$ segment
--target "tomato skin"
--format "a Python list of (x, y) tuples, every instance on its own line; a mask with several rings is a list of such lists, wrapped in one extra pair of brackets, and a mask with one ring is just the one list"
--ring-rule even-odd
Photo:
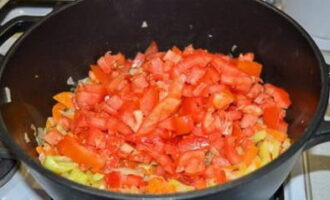
[(112, 171), (114, 172), (111, 172), (105, 176), (105, 181), (109, 189), (114, 188), (119, 188), (121, 185), (121, 176), (120, 172)]
[(226, 176), (224, 171), (220, 168), (216, 166), (211, 165), (209, 166), (208, 166), (205, 172), (205, 176), (208, 178), (214, 178), (218, 184), (221, 184), (226, 182)]
[(212, 101), (215, 108), (220, 109), (224, 109), (228, 107), (233, 101), (234, 103), (235, 98), (233, 94), (228, 90), (225, 90), (219, 93), (215, 93)]
[(105, 73), (104, 72), (99, 66), (95, 65), (91, 65), (91, 67), (90, 67), (93, 73), (97, 80), (101, 82), (102, 83), (106, 83), (110, 81), (111, 80), (109, 75)]
[(238, 154), (236, 150), (235, 139), (234, 137), (227, 137), (225, 140), (224, 151), (226, 159), (232, 164), (234, 165), (240, 163), (242, 159), (242, 157)]
[(97, 129), (103, 130), (107, 130), (108, 127), (107, 124), (108, 119), (104, 117), (93, 116), (89, 116), (88, 118), (87, 116), (87, 122), (89, 126)]
[(185, 98), (182, 103), (181, 112), (184, 115), (190, 115), (194, 121), (196, 124), (196, 122), (200, 122), (203, 120), (205, 113), (205, 112), (202, 107), (203, 105), (203, 98), (199, 97), (194, 97), (192, 98)]
[(194, 124), (192, 118), (188, 115), (186, 115), (184, 116), (175, 117), (174, 119), (176, 135), (177, 133), (178, 135), (190, 133), (193, 129), (194, 128)]
[(109, 131), (123, 133), (121, 134), (128, 135), (129, 135), (133, 133), (133, 132), (130, 128), (130, 127), (126, 125), (126, 124), (114, 117), (108, 117), (107, 126), (107, 128)]
[(184, 152), (194, 150), (208, 150), (210, 145), (210, 144), (209, 140), (205, 137), (191, 136), (187, 136), (189, 137), (184, 138), (178, 143), (178, 147), (180, 151), (180, 152)]
[(55, 145), (63, 139), (63, 135), (56, 130), (54, 129), (50, 130), (47, 134), (44, 135), (43, 139), (48, 143), (52, 145)]
[(212, 162), (213, 165), (219, 167), (227, 167), (231, 165), (231, 163), (226, 159), (222, 156), (220, 155), (213, 157)]
[(192, 55), (185, 57), (185, 58), (182, 62), (178, 63), (177, 68), (181, 71), (179, 72), (184, 72), (188, 70), (193, 66), (206, 67), (206, 65), (212, 61), (214, 57), (214, 56), (210, 54), (205, 52), (199, 52), (201, 53), (196, 52), (198, 53), (193, 53)]
[(105, 137), (105, 133), (97, 129), (90, 129), (88, 134), (87, 142), (86, 143), (90, 145), (94, 146), (98, 148), (104, 148), (106, 145)]
[(224, 145), (225, 141), (224, 143), (224, 139), (219, 133), (215, 132), (212, 132), (214, 133), (209, 134), (209, 139), (211, 146), (212, 147), (216, 149), (216, 150), (220, 152), (223, 149)]
[(77, 104), (78, 108), (83, 109), (90, 109), (96, 104), (104, 100), (105, 94), (106, 96), (106, 91), (104, 87), (100, 85), (88, 84), (87, 84), (82, 87), (83, 88), (78, 88), (78, 90), (75, 97), (75, 100)]
[(162, 121), (158, 124), (158, 127), (164, 129), (172, 131), (175, 131), (176, 129), (175, 119), (174, 117), (170, 117)]
[(121, 108), (124, 102), (123, 101), (119, 96), (115, 95), (111, 97), (110, 98), (110, 99), (105, 102), (113, 108), (113, 109), (118, 110)]
[(191, 175), (200, 173), (204, 171), (205, 169), (204, 158), (205, 160), (205, 155), (204, 151), (200, 150), (197, 150), (193, 151), (189, 151), (185, 152), (181, 155), (179, 159), (177, 168), (177, 172), (183, 171), (186, 173)]
[(190, 73), (187, 78), (187, 82), (193, 85), (196, 85), (198, 82), (204, 75), (206, 73), (205, 70), (199, 67), (194, 67)]
[(181, 102), (181, 100), (174, 98), (169, 97), (167, 98), (166, 98), (157, 105), (156, 106), (151, 113), (143, 122), (140, 128), (137, 133), (138, 135), (142, 135), (148, 133), (154, 129), (156, 128), (157, 123), (165, 119), (175, 112), (179, 106)]
[(146, 117), (147, 116), (151, 113), (151, 112), (153, 109), (157, 104), (159, 100), (159, 93), (157, 89), (153, 87), (149, 87), (146, 92), (142, 97), (142, 99), (140, 101), (140, 109)]
[(139, 153), (130, 154), (129, 157), (129, 159), (133, 161), (142, 163), (149, 164), (152, 160), (151, 156), (150, 156), (147, 154), (143, 152), (139, 152)]
[(244, 72), (249, 75), (252, 76), (260, 77), (260, 76), (262, 69), (262, 65), (258, 63), (253, 61), (244, 60), (240, 60), (238, 61), (238, 65), (237, 67)]
[(282, 108), (286, 109), (290, 106), (291, 102), (290, 97), (289, 99), (289, 94), (283, 89), (275, 86), (271, 84), (266, 84), (264, 85), (266, 93), (272, 96), (277, 104)]
[(146, 57), (156, 53), (158, 52), (158, 47), (155, 41), (152, 41), (147, 49), (146, 48), (145, 55)]
[(269, 105), (264, 108), (263, 119), (265, 124), (270, 128), (275, 129), (279, 129), (280, 126), (283, 119), (283, 115), (284, 115), (283, 111), (279, 106), (275, 105)]
[(131, 174), (124, 176), (121, 181), (122, 185), (130, 187), (134, 186), (139, 187), (143, 186), (145, 183), (142, 177), (140, 176), (135, 175)]

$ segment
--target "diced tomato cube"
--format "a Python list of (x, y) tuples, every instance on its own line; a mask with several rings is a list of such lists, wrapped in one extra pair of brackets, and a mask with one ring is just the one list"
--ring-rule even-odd
[(111, 106), (113, 109), (118, 110), (120, 109), (124, 102), (123, 101), (119, 96), (115, 95), (111, 97), (109, 98), (111, 99), (107, 100), (107, 104)]
[(147, 116), (151, 113), (151, 112), (153, 109), (157, 104), (159, 100), (159, 93), (157, 89), (153, 87), (150, 87), (142, 97), (140, 101), (140, 109), (146, 117)]
[(183, 152), (194, 150), (208, 150), (210, 146), (210, 142), (209, 141), (206, 137), (194, 136), (190, 136), (183, 138), (178, 144), (179, 149), (182, 153)]
[(194, 67), (190, 72), (187, 78), (187, 82), (193, 85), (197, 84), (199, 80), (203, 77), (205, 73), (205, 69), (203, 69), (199, 67)]
[(186, 116), (175, 117), (174, 120), (175, 125), (176, 129), (175, 130), (178, 135), (189, 133), (193, 130), (194, 126), (194, 124), (192, 118), (188, 115), (184, 115)]
[(56, 145), (57, 143), (63, 139), (63, 135), (61, 133), (54, 129), (50, 130), (47, 134), (46, 133), (43, 137), (44, 140), (48, 143), (52, 145)]
[(192, 174), (191, 175), (200, 173), (204, 171), (205, 169), (205, 162), (204, 164), (205, 155), (204, 151), (200, 150), (196, 150), (194, 151), (188, 151), (182, 154), (180, 157), (177, 168), (177, 172), (181, 172), (183, 171), (188, 174)]
[(121, 176), (120, 172), (112, 171), (114, 172), (111, 172), (105, 176), (105, 181), (109, 189), (114, 188), (119, 188), (121, 185)]
[(266, 84), (264, 85), (265, 89), (265, 92), (273, 97), (275, 101), (281, 108), (285, 108), (285, 109), (289, 107), (291, 103), (289, 96), (289, 94), (283, 89), (275, 86), (271, 84)]

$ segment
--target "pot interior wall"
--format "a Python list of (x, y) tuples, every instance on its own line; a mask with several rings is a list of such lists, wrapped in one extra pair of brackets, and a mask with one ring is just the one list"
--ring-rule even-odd
[[(46, 118), (51, 114), (51, 108), (55, 101), (51, 99), (55, 93), (71, 89), (67, 84), (68, 77), (78, 80), (86, 76), (90, 65), (106, 51), (121, 52), (132, 58), (137, 51), (143, 51), (151, 41), (155, 40), (163, 51), (175, 44), (181, 48), (191, 44), (199, 48), (205, 48), (213, 52), (220, 52), (229, 53), (233, 45), (237, 46), (236, 54), (240, 52), (254, 52), (258, 61), (264, 64), (264, 70), (262, 76), (265, 82), (270, 82), (285, 88), (290, 93), (293, 103), (288, 112), (289, 134), (295, 140), (299, 138), (311, 120), (320, 97), (321, 84), (319, 63), (311, 47), (299, 31), (286, 20), (269, 9), (254, 1), (236, 0), (209, 0), (207, 3), (201, 0), (155, 0), (151, 1), (143, 0), (123, 0), (119, 1), (103, 0), (85, 0), (50, 18), (29, 34), (18, 46), (10, 58), (2, 74), (1, 87), (10, 87), (12, 102), (1, 106), (1, 113), (10, 135), (23, 150), (33, 157), (37, 155), (34, 148), (36, 144), (30, 124), (40, 127), (44, 126)], [(26, 144), (24, 136), (25, 131), (29, 136), (32, 142)], [(143, 21), (147, 23), (148, 27), (141, 27)]]

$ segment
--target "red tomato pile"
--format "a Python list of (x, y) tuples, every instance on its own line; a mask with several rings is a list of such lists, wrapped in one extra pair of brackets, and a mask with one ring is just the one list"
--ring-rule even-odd
[[(83, 169), (104, 174), (107, 187), (112, 190), (118, 190), (123, 187), (136, 187), (143, 193), (164, 193), (177, 191), (165, 184), (167, 180), (174, 179), (185, 185), (198, 189), (207, 187), (208, 179), (213, 179), (219, 185), (232, 179), (225, 174), (226, 169), (234, 169), (242, 164), (249, 165), (257, 156), (259, 149), (250, 139), (259, 130), (267, 130), (282, 141), (286, 138), (287, 124), (284, 120), (286, 110), (290, 104), (289, 96), (286, 91), (271, 84), (263, 84), (260, 77), (262, 65), (254, 61), (254, 53), (247, 53), (235, 58), (218, 53), (213, 54), (201, 49), (195, 49), (190, 45), (182, 51), (176, 47), (164, 52), (159, 51), (156, 44), (152, 43), (144, 53), (138, 53), (132, 61), (120, 53), (113, 55), (107, 53), (91, 66), (88, 80), (79, 83), (74, 93), (64, 92), (54, 97), (59, 103), (53, 107), (53, 122), (48, 122), (48, 132), (44, 138), (51, 147), (52, 153), (69, 157)], [(121, 173), (122, 168), (135, 170), (140, 173)], [(54, 123), (66, 131), (64, 135), (54, 128)]]

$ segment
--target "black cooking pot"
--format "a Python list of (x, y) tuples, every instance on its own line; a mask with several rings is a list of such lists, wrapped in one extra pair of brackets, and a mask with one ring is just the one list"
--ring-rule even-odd
[[(260, 1), (233, 0), (85, 0), (76, 2), (57, 11), (44, 19), (30, 30), (15, 44), (6, 57), (2, 65), (0, 88), (5, 92), (1, 95), (1, 138), (12, 152), (29, 167), (34, 176), (54, 199), (198, 199), (232, 199), (263, 200), (269, 198), (284, 181), (301, 152), (306, 148), (330, 139), (328, 124), (322, 120), (328, 100), (328, 69), (318, 49), (308, 34), (290, 18), (278, 10)], [(218, 186), (196, 191), (165, 195), (144, 195), (124, 194), (98, 190), (75, 183), (56, 175), (45, 169), (39, 163), (35, 149), (36, 144), (31, 126), (42, 127), (50, 114), (51, 108), (54, 103), (51, 99), (53, 94), (70, 88), (66, 82), (69, 76), (76, 80), (86, 77), (90, 65), (106, 51), (121, 52), (131, 57), (138, 51), (143, 51), (153, 39), (163, 51), (174, 45), (183, 47), (189, 44), (215, 52), (235, 53), (251, 51), (255, 53), (258, 61), (264, 64), (263, 79), (286, 89), (291, 94), (292, 104), (286, 115), (289, 123), (289, 134), (294, 143), (283, 155), (259, 170), (237, 180)], [(32, 142), (26, 143), (24, 133), (28, 134)], [(238, 47), (235, 52), (231, 52), (233, 45)]]

